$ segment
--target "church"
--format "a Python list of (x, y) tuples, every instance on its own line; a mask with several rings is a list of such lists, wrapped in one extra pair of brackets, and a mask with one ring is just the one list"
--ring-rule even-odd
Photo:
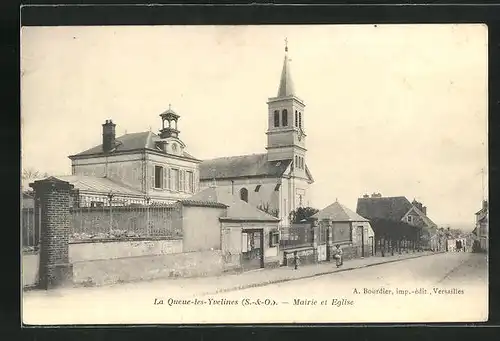
[(280, 219), (282, 225), (290, 225), (289, 216), (290, 212), (300, 207), (310, 206), (309, 187), (314, 181), (306, 162), (305, 103), (295, 92), (291, 72), (287, 45), (277, 94), (267, 100), (268, 109), (267, 116), (268, 124), (266, 153), (224, 157), (208, 160), (201, 160), (188, 153), (186, 144), (181, 140), (178, 122), (181, 116), (170, 108), (160, 115), (162, 125), (158, 134), (151, 131), (125, 134), (119, 137), (114, 136), (116, 124), (108, 119), (102, 126), (102, 143), (96, 146), (69, 157), (72, 162), (72, 175), (56, 177), (71, 183), (81, 192), (93, 196), (93, 201), (106, 200), (107, 193), (112, 192), (133, 198), (146, 198), (148, 202), (164, 202), (168, 203), (189, 198), (204, 189), (216, 186), (219, 191), (226, 191)]
[(207, 187), (214, 183), (219, 187), (225, 188), (233, 194), (238, 194), (241, 199), (265, 210), (276, 217), (280, 218), (282, 225), (290, 225), (289, 216), (290, 212), (300, 207), (310, 206), (309, 187), (314, 181), (306, 161), (305, 106), (304, 101), (298, 97), (295, 91), (290, 68), (290, 60), (288, 56), (288, 49), (286, 45), (284, 60), (277, 95), (268, 99), (268, 121), (266, 153), (226, 157), (203, 161), (199, 166), (200, 176), (200, 188)]

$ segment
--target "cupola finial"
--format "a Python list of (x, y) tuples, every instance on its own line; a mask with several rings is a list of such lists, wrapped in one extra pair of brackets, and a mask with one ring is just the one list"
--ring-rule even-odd
[(288, 52), (288, 40), (286, 36), (285, 39), (285, 52)]

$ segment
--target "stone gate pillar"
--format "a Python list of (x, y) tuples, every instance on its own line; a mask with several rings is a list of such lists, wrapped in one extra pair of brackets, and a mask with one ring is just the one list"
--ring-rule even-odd
[(38, 200), (40, 207), (40, 217), (39, 221), (40, 236), (39, 267), (38, 286), (43, 289), (48, 289), (64, 285), (72, 282), (73, 278), (73, 268), (69, 261), (69, 234), (71, 214), (70, 211), (70, 192), (74, 186), (66, 182), (52, 177), (29, 184), (35, 190), (35, 200)]
[(331, 221), (329, 220), (325, 220), (322, 222), (327, 230), (327, 243), (326, 247), (327, 253), (327, 261), (331, 261), (333, 257), (332, 256), (332, 251), (334, 246), (333, 235), (333, 225)]
[(311, 225), (313, 229), (313, 243), (314, 257), (314, 261), (315, 263), (319, 262), (319, 237), (320, 229), (319, 224), (317, 219), (313, 220)]

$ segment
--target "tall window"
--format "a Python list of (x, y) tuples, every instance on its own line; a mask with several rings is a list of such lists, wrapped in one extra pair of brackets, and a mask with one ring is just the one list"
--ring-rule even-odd
[(299, 125), (299, 128), (303, 127), (302, 126), (301, 112), (299, 112), (299, 123), (298, 121)]
[(288, 126), (288, 114), (286, 109), (285, 108), (282, 112), (282, 125), (284, 126)]
[(163, 188), (163, 167), (159, 166), (155, 166), (154, 171), (155, 169), (154, 179), (155, 179), (154, 183), (154, 187), (157, 188)]
[(246, 188), (242, 188), (240, 191), (240, 199), (246, 202), (248, 202), (248, 190)]
[(300, 157), (296, 156), (295, 157), (295, 165), (297, 168), (301, 168), (300, 167), (298, 159)]
[(194, 177), (193, 172), (189, 171), (187, 173), (188, 189), (189, 194), (194, 192)]
[(178, 191), (179, 189), (179, 181), (180, 183), (179, 170), (177, 169), (172, 169), (172, 180), (171, 187), (173, 191)]
[(167, 168), (166, 170), (165, 168), (165, 184), (164, 184), (166, 189), (171, 189), (171, 169)]
[(185, 183), (185, 171), (181, 169), (180, 174), (179, 187), (179, 191), (184, 192), (185, 192), (186, 188)]
[(275, 111), (274, 112), (274, 127), (279, 127), (279, 122), (280, 120), (279, 115), (279, 111), (277, 110)]
[(295, 127), (298, 127), (298, 113), (299, 112), (295, 111)]

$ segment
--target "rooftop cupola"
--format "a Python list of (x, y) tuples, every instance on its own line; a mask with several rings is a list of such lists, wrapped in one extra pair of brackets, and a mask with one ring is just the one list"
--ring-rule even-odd
[(180, 132), (178, 129), (178, 119), (181, 117), (171, 109), (171, 105), (169, 103), (169, 109), (162, 113), (160, 116), (162, 120), (162, 128), (160, 131), (160, 138), (164, 139), (165, 138), (173, 137), (178, 138)]

